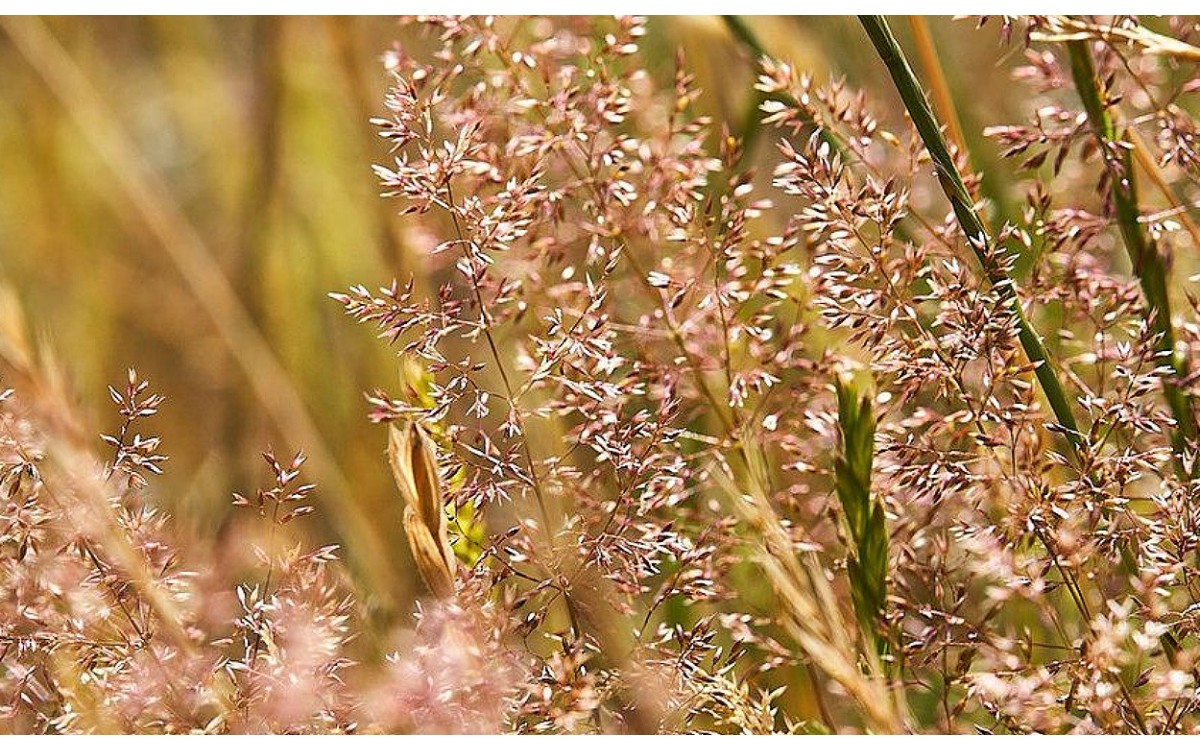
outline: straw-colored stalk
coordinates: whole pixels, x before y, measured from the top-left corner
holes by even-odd
[[[738,513],[754,533],[755,560],[776,593],[781,611],[781,624],[809,662],[838,683],[855,700],[867,729],[876,733],[896,734],[906,727],[904,701],[900,691],[889,688],[875,652],[869,649],[862,656],[867,668],[866,674],[860,667],[855,645],[857,638],[842,616],[839,603],[829,583],[829,575],[814,553],[797,549],[762,489],[761,477],[766,461],[757,446],[747,445],[747,479],[741,487],[729,467],[717,467],[715,475],[733,499]]]
[[[1043,42],[1086,42],[1090,40],[1100,40],[1109,43],[1123,43],[1135,46],[1144,54],[1171,58],[1192,62],[1200,62],[1200,48],[1177,39],[1159,34],[1137,24],[1131,25],[1126,23],[1121,26],[1095,24],[1065,16],[1049,16],[1044,19],[1045,27],[1030,34],[1032,40]]]

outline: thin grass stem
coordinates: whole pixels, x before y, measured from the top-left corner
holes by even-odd
[[[935,109],[945,124],[951,140],[963,154],[967,153],[967,143],[938,53],[924,16],[908,16],[920,64],[927,77]]]

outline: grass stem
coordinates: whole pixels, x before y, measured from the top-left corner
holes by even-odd
[[[1149,239],[1140,221],[1136,178],[1131,150],[1116,145],[1122,137],[1108,111],[1104,86],[1097,76],[1088,42],[1078,40],[1067,42],[1073,80],[1090,124],[1105,155],[1117,224],[1135,274],[1138,278],[1148,309],[1150,327],[1156,337],[1162,364],[1171,370],[1172,376],[1163,379],[1164,395],[1177,425],[1171,439],[1177,463],[1183,472],[1185,450],[1196,441],[1198,431],[1190,395],[1179,386],[1179,382],[1187,380],[1189,368],[1185,357],[1177,351],[1167,287],[1167,269],[1153,241]]]
[[[885,19],[881,16],[861,16],[860,20],[894,82],[909,114],[930,155],[941,186],[950,202],[957,221],[993,287],[1001,291],[1004,303],[1010,306],[1018,325],[1018,338],[1027,356],[1034,366],[1037,379],[1056,419],[1074,449],[1079,446],[1080,433],[1059,377],[1051,363],[1040,336],[1021,309],[1014,282],[997,256],[996,248],[955,164],[939,124],[918,81]]]

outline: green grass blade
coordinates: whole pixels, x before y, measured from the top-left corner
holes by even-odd
[[[992,286],[1001,291],[1004,303],[1010,305],[1018,324],[1018,338],[1027,356],[1034,366],[1037,379],[1056,419],[1073,447],[1078,447],[1080,434],[1064,389],[1051,363],[1040,336],[1024,314],[1017,298],[1015,284],[1002,264],[997,261],[994,245],[955,164],[936,118],[918,80],[883,16],[861,16],[860,20],[889,73],[932,160],[943,191],[949,200],[956,218]]]
[[[1096,74],[1087,41],[1071,41],[1067,43],[1074,85],[1081,99],[1090,124],[1106,156],[1105,163],[1110,175],[1111,192],[1119,229],[1133,269],[1139,280],[1151,317],[1151,329],[1158,338],[1158,348],[1163,354],[1160,362],[1172,370],[1174,377],[1163,379],[1164,395],[1177,425],[1172,435],[1172,444],[1178,465],[1182,468],[1184,451],[1196,439],[1198,431],[1190,395],[1178,387],[1176,380],[1185,380],[1188,375],[1188,363],[1176,350],[1167,285],[1168,275],[1161,256],[1139,222],[1138,193],[1132,153],[1127,149],[1114,149],[1113,144],[1119,140],[1119,135],[1105,104],[1104,86]]]

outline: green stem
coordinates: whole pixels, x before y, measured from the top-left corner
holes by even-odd
[[[756,60],[766,55],[765,49],[754,33],[738,15],[723,15],[721,18],[732,35],[744,46],[754,53]]]
[[[754,88],[741,124],[739,136],[742,142],[744,159],[751,153],[762,131],[762,117],[759,109],[765,97],[758,90]],[[759,62],[765,55],[765,50],[755,35],[740,17],[735,15],[723,15],[721,17],[729,31],[740,44],[754,55],[756,69]]]
[[[1105,105],[1104,85],[1097,77],[1088,43],[1084,41],[1071,41],[1067,43],[1075,87],[1081,99],[1090,124],[1105,155],[1118,227],[1134,272],[1138,277],[1150,314],[1150,325],[1158,340],[1157,348],[1162,354],[1161,363],[1171,369],[1173,376],[1163,379],[1164,395],[1177,425],[1172,434],[1172,444],[1178,466],[1183,474],[1183,452],[1197,437],[1197,425],[1189,394],[1177,385],[1188,378],[1188,362],[1176,349],[1167,284],[1167,271],[1154,243],[1148,238],[1140,222],[1136,181],[1131,150],[1113,146],[1120,139],[1115,125]]]
[[[1010,307],[1017,320],[1019,340],[1028,358],[1034,365],[1035,373],[1046,399],[1072,447],[1078,448],[1080,434],[1062,385],[1052,365],[1039,335],[1022,311],[1016,292],[1015,284],[1004,267],[996,258],[996,248],[954,162],[941,130],[924,92],[884,18],[880,16],[861,16],[860,20],[888,71],[933,162],[940,185],[950,202],[957,221],[991,284],[1001,292],[1002,303]]]

